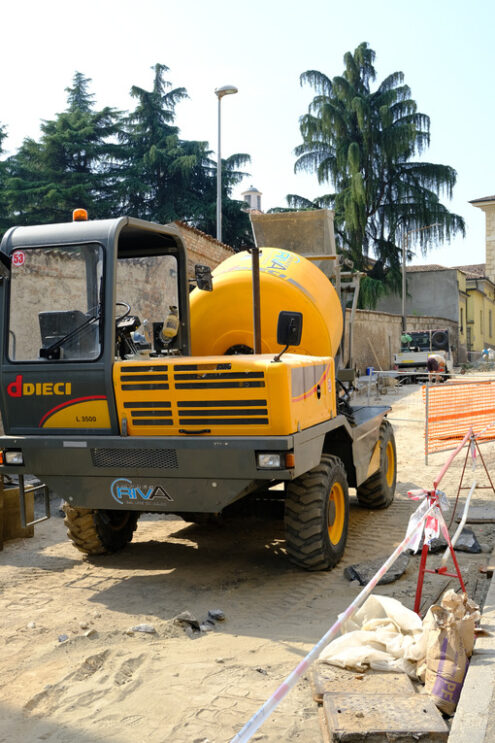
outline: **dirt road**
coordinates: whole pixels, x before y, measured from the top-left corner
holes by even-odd
[[[398,495],[393,505],[384,513],[361,510],[352,496],[350,531],[344,560],[331,573],[305,573],[291,566],[285,557],[282,522],[275,518],[237,518],[217,527],[190,525],[179,519],[141,520],[133,543],[121,554],[86,560],[67,541],[61,517],[37,526],[35,538],[9,541],[0,555],[0,742],[35,741],[82,743],[127,743],[135,741],[187,743],[228,742],[335,621],[361,588],[344,577],[343,569],[350,564],[389,555],[405,533],[408,517],[417,505]],[[436,454],[424,467],[422,424],[402,418],[413,418],[419,387],[382,400],[393,404],[399,463],[399,495],[414,485],[430,486],[446,455]],[[321,741],[316,709],[307,678],[302,680],[254,737],[255,741]],[[185,609],[203,621],[210,609],[221,609],[226,617],[211,630],[195,638],[172,619]],[[470,594],[482,598],[487,579],[479,577],[478,566],[487,562],[487,555],[462,554],[458,557]],[[378,589],[412,607],[419,557],[414,556],[401,580]],[[462,456],[441,485],[453,502],[463,464]],[[432,599],[446,579],[430,575],[425,582],[425,600]],[[480,543],[495,542],[493,525],[474,527]],[[482,448],[485,460],[493,470],[495,447],[489,443]],[[154,633],[132,631],[132,626],[153,625]],[[493,502],[495,496],[486,489],[477,500]]]

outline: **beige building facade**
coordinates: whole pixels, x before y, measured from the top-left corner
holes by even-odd
[[[495,283],[495,195],[469,201],[472,205],[482,210],[485,214],[485,242],[486,248],[485,269],[486,275],[491,281]]]

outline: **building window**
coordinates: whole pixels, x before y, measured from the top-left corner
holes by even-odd
[[[463,318],[464,308],[461,307],[460,310],[460,327],[459,331],[462,335],[463,331]]]
[[[492,310],[489,310],[488,315],[488,323],[489,325],[488,332],[490,339],[492,336]]]

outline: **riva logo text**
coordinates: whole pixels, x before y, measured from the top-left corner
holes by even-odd
[[[155,499],[164,499],[168,501],[173,501],[173,499],[165,490],[161,485],[134,485],[132,481],[125,478],[120,478],[113,481],[110,488],[112,497],[119,503],[125,503],[131,501],[151,501]]]

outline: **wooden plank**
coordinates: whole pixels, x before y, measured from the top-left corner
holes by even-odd
[[[364,694],[324,693],[323,707],[332,743],[364,743],[368,741],[383,740],[392,740],[398,743],[426,743],[447,741],[449,730],[440,713],[428,696],[413,693],[409,696],[385,694]]]
[[[341,692],[363,694],[374,694],[381,693],[385,694],[408,695],[415,692],[414,685],[407,675],[403,673],[368,671],[360,673],[322,663],[319,663],[310,675],[310,679],[314,701],[322,704],[325,693],[336,692]]]
[[[34,526],[22,528],[20,517],[20,504],[19,489],[16,487],[5,488],[3,492],[4,501],[3,506],[3,541],[10,539],[32,537],[34,536]],[[34,520],[34,490],[25,492],[27,522]]]

